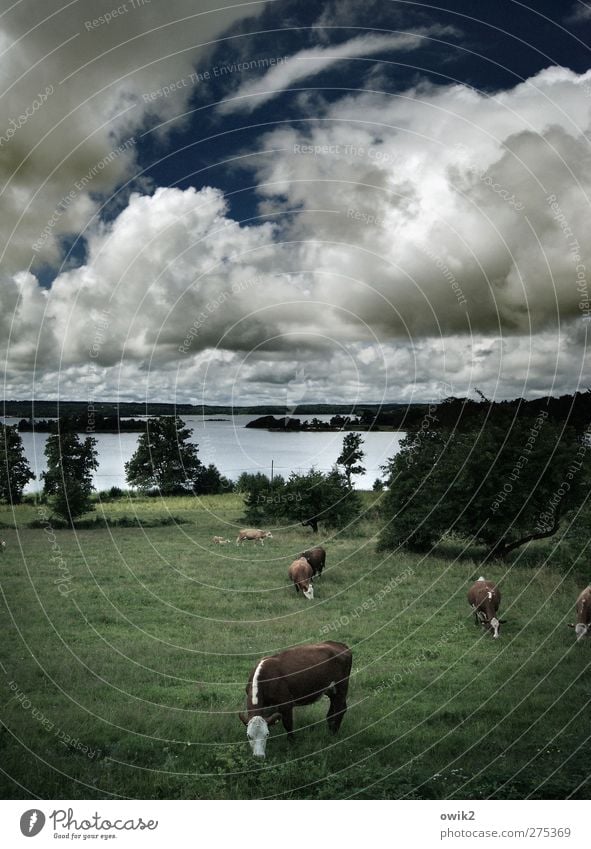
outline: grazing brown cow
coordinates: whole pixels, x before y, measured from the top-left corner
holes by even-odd
[[[231,541],[228,539],[224,539],[223,537],[219,536],[214,536],[212,539],[213,543],[221,545],[229,543]]]
[[[587,586],[579,595],[576,602],[576,614],[577,624],[569,623],[569,627],[575,628],[577,642],[586,636],[591,636],[591,586]]]
[[[321,643],[297,646],[270,657],[263,658],[251,672],[246,688],[247,700],[246,713],[239,713],[240,720],[246,725],[248,739],[255,756],[264,758],[269,726],[281,719],[289,739],[293,739],[293,707],[311,704],[324,695],[328,696],[330,704],[326,719],[331,733],[337,733],[347,708],[346,700],[352,661],[352,653],[346,644],[328,641]]]
[[[485,580],[484,577],[480,577],[472,586],[468,593],[468,600],[471,605],[474,612],[475,620],[476,624],[481,624],[486,628],[492,632],[493,638],[498,638],[500,633],[500,626],[505,620],[498,619],[496,615],[501,601],[501,595],[499,589],[493,582]]]
[[[290,566],[288,572],[288,577],[294,583],[297,593],[301,589],[305,597],[310,600],[314,599],[313,579],[313,570],[310,564],[305,558],[301,557],[293,562]]]
[[[299,557],[307,560],[312,568],[314,575],[320,576],[325,566],[326,556],[326,552],[324,548],[319,546],[306,551],[300,554]]]
[[[268,531],[263,531],[259,529],[241,529],[236,540],[236,545],[241,544],[245,541],[254,541],[255,545],[258,540],[264,546],[264,539],[268,538],[272,538],[272,533]]]

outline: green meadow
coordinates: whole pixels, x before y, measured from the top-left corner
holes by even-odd
[[[590,579],[576,539],[549,540],[514,553],[511,560],[482,569],[477,550],[464,551],[461,540],[445,540],[434,555],[375,551],[379,522],[373,493],[363,493],[367,514],[354,529],[317,537],[327,550],[327,568],[315,587],[315,601],[307,601],[286,582],[290,560],[313,541],[309,529],[278,527],[266,545],[235,547],[236,530],[244,525],[241,499],[236,494],[203,498],[124,498],[98,504],[95,516],[107,516],[114,524],[75,530],[28,526],[42,515],[33,504],[1,509],[0,534],[8,544],[0,558],[3,634],[0,651],[2,797],[7,798],[249,798],[413,798],[589,798],[589,719],[591,642],[575,644],[571,623],[576,595]],[[326,639],[346,642],[354,651],[348,710],[338,737],[330,736],[324,720],[328,700],[295,711],[296,741],[288,743],[280,723],[272,728],[265,762],[254,761],[237,713],[243,707],[248,673],[261,657],[295,644]],[[466,599],[467,587],[483,572],[501,585],[504,625],[498,642],[474,625]],[[213,534],[230,537],[231,545],[213,546]]]

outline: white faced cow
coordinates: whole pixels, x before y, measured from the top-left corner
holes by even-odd
[[[261,660],[251,672],[246,688],[247,700],[246,713],[239,713],[240,720],[246,725],[248,740],[255,756],[264,758],[269,727],[281,719],[289,739],[293,739],[293,707],[310,704],[327,695],[331,703],[326,717],[330,731],[337,734],[347,708],[346,700],[353,653],[345,644],[329,641],[321,643],[297,646]]]
[[[302,557],[293,562],[290,566],[288,572],[288,577],[294,584],[297,592],[302,591],[304,596],[311,601],[314,598],[313,579],[314,572],[308,560]]]
[[[474,612],[475,620],[476,624],[481,624],[488,630],[492,632],[493,638],[498,638],[500,633],[500,625],[506,620],[501,620],[497,618],[497,612],[500,605],[501,597],[499,589],[493,582],[485,580],[484,577],[480,577],[471,587],[468,593],[468,600]]]
[[[586,636],[591,636],[591,586],[587,586],[580,594],[576,602],[576,625],[570,622],[569,627],[575,628],[576,638],[577,642]]]
[[[221,545],[229,543],[231,541],[228,539],[224,539],[223,537],[219,536],[214,536],[212,539],[213,543]]]
[[[264,545],[264,539],[268,538],[272,538],[272,533],[269,531],[265,531],[258,529],[241,529],[236,540],[236,545],[241,544],[247,541],[254,541],[255,545],[257,541],[260,541],[261,545]]]
[[[326,552],[324,548],[319,546],[305,551],[298,556],[301,558],[305,558],[309,563],[312,568],[314,576],[320,576],[325,566],[326,556]]]

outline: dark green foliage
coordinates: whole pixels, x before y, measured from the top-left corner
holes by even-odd
[[[204,495],[221,494],[233,491],[233,482],[221,474],[214,464],[210,464],[206,467],[202,466],[193,483],[193,492],[198,495]]]
[[[192,490],[196,482],[203,473],[203,465],[198,456],[198,446],[188,441],[193,431],[186,427],[184,422],[179,416],[163,416],[148,419],[146,423],[146,432],[140,435],[136,451],[129,462],[125,464],[126,478],[129,484],[144,490],[155,489],[162,495],[178,494]]]
[[[384,485],[383,481],[379,478],[376,478],[372,486],[372,490],[376,492],[380,492],[384,490]]]
[[[61,430],[57,433],[49,436],[45,448],[48,468],[41,476],[44,482],[44,494],[50,497],[50,502],[54,513],[66,521],[70,527],[74,527],[74,520],[79,516],[94,509],[91,499],[93,489],[92,472],[98,468],[98,456],[96,448],[96,441],[92,436],[81,440],[76,433],[66,430]]]
[[[450,430],[422,431],[409,435],[401,444],[402,452],[390,460],[387,466],[389,490],[384,499],[384,516],[387,521],[380,538],[380,547],[384,549],[405,545],[421,550],[431,547],[446,533],[453,532],[487,546],[490,556],[503,556],[525,542],[553,535],[559,529],[561,519],[579,506],[588,492],[589,480],[588,450],[582,437],[574,430],[553,422],[542,412],[537,418],[531,416],[492,422],[483,420],[479,428],[459,433]]]
[[[245,509],[245,517],[248,522],[255,524],[262,520],[270,520],[277,519],[282,515],[281,500],[284,494],[285,482],[283,476],[275,476],[273,482],[261,472],[255,474],[249,473],[242,473],[236,483],[236,491],[243,494]]]
[[[359,433],[351,432],[344,437],[342,449],[341,453],[336,461],[337,465],[343,466],[347,485],[352,489],[352,483],[351,479],[353,475],[359,475],[365,473],[365,468],[360,464],[366,453],[362,450],[363,438]]]
[[[16,505],[22,500],[23,489],[29,481],[35,478],[24,455],[24,451],[21,438],[16,427],[0,424],[0,499]]]
[[[291,521],[310,527],[317,533],[320,521],[328,527],[343,528],[357,519],[361,511],[362,507],[359,495],[349,487],[346,477],[335,468],[328,474],[312,469],[305,474],[292,473],[286,482],[281,476],[274,478],[273,483],[263,474],[250,475],[246,474],[241,475],[237,483],[237,490],[244,493],[245,516],[248,521],[253,523],[260,520]]]

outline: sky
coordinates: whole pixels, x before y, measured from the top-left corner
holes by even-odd
[[[590,205],[591,167],[591,2],[564,0],[444,0],[428,3],[399,0],[276,0],[126,0],[21,0],[0,5],[0,340],[4,398],[236,404],[430,402],[453,395],[497,399],[565,394],[588,389],[591,273]]]

